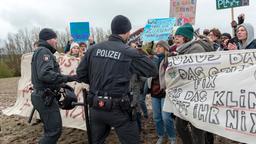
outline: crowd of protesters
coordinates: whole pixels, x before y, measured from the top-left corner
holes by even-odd
[[[162,111],[163,103],[166,95],[165,91],[166,87],[165,86],[164,73],[167,66],[167,57],[185,54],[196,53],[200,53],[214,51],[226,51],[233,50],[252,49],[256,49],[256,41],[254,37],[254,30],[253,26],[249,23],[244,23],[244,15],[242,14],[238,16],[238,23],[235,21],[232,22],[231,26],[233,30],[233,34],[225,32],[221,32],[218,28],[207,29],[203,30],[203,34],[201,36],[199,33],[195,32],[191,24],[187,23],[177,28],[176,30],[170,38],[169,41],[160,41],[155,44],[153,42],[145,43],[142,45],[138,44],[138,42],[133,41],[129,43],[131,47],[140,48],[151,57],[152,61],[157,65],[159,72],[159,76],[157,77],[146,80],[139,78],[145,84],[140,84],[140,94],[138,99],[140,107],[140,110],[144,116],[145,119],[148,119],[148,112],[145,104],[145,100],[146,94],[150,94],[152,101],[152,106],[153,118],[155,125],[158,138],[157,144],[163,143],[163,139],[165,135],[169,139],[169,143],[175,144],[176,140],[176,131],[179,136],[184,144],[213,144],[214,138],[213,134],[197,128],[188,122],[178,117],[173,116],[173,114]],[[141,125],[140,120],[138,120],[138,124]],[[141,116],[137,117],[141,119]]]
[[[244,15],[239,15],[237,24],[236,20],[232,22],[233,33],[221,32],[218,28],[204,29],[202,34],[196,33],[191,24],[187,23],[177,28],[168,41],[160,41],[155,44],[155,42],[143,43],[136,41],[131,41],[128,43],[131,47],[135,48],[148,55],[158,68],[158,76],[149,79],[135,75],[132,78],[130,82],[130,90],[134,100],[132,104],[134,106],[138,105],[137,117],[137,121],[140,131],[143,131],[142,126],[141,119],[148,119],[150,115],[149,114],[145,103],[146,95],[150,94],[152,101],[152,108],[153,118],[156,129],[156,133],[158,137],[157,144],[162,144],[166,135],[167,138],[170,144],[176,144],[176,131],[184,144],[213,144],[213,134],[197,128],[187,121],[175,116],[171,113],[165,112],[162,109],[166,94],[165,90],[166,88],[164,75],[168,64],[166,59],[170,56],[172,56],[195,53],[201,53],[213,51],[227,51],[231,50],[254,49],[256,48],[256,41],[254,37],[254,29],[252,25],[244,22]],[[82,57],[88,48],[87,44],[83,42],[77,43],[71,39],[64,49],[64,53],[72,57]],[[95,43],[92,37],[90,37],[88,46],[94,45]]]

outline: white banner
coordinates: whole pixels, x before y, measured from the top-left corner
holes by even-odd
[[[164,106],[164,111],[172,112],[177,116],[192,123],[196,127],[203,130],[211,132],[236,141],[247,143],[255,143],[256,139],[256,57],[256,50],[239,50],[241,51],[218,52],[184,55],[168,58],[168,67],[165,75],[167,87],[166,91],[167,95]]]
[[[3,110],[3,113],[7,115],[18,115],[26,117],[30,117],[29,116],[32,110],[31,97],[31,92],[33,92],[29,89],[32,87],[31,80],[31,65],[32,53],[27,53],[29,54],[25,54],[22,56],[21,65],[21,77],[19,81],[18,88],[17,97],[16,102],[14,106]],[[82,106],[78,106],[71,110],[61,110],[62,119],[63,123],[63,126],[81,129],[86,130],[85,121],[84,110]],[[72,57],[68,57],[63,55],[56,54],[56,57],[59,63],[60,67],[62,73],[68,75],[72,75],[76,74],[76,69],[80,61],[80,59]],[[83,98],[82,91],[83,88],[88,88],[88,85],[83,84],[75,82],[68,83],[68,84],[73,87],[77,96],[79,102],[83,102]],[[34,117],[39,118],[38,113],[34,115]]]

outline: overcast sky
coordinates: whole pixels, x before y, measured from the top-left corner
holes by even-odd
[[[1,0],[0,11],[0,39],[5,39],[8,32],[16,33],[17,30],[25,28],[41,27],[48,27],[63,31],[69,26],[69,22],[74,21],[89,21],[91,27],[101,27],[105,29],[109,29],[112,18],[116,15],[121,14],[129,17],[135,29],[144,26],[147,20],[151,18],[164,18],[169,16],[169,0]],[[230,32],[231,30],[230,26],[231,18],[231,14],[230,9],[224,10],[216,10],[216,0],[197,0],[196,23],[195,28],[201,27],[201,29],[206,28],[211,28],[215,27],[219,28],[224,32]],[[250,6],[235,8],[235,18],[242,12],[246,14],[246,21],[256,26],[256,18],[255,14],[256,6],[256,0],[250,0]]]

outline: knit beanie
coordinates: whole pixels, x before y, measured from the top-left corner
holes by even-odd
[[[166,49],[168,52],[169,50],[169,46],[167,42],[162,40],[160,41],[156,44],[156,47],[159,45]]]
[[[79,48],[79,44],[74,42],[73,42],[70,47],[70,50],[76,46]]]
[[[41,30],[39,34],[39,39],[47,41],[48,40],[52,39],[53,38],[57,38],[57,37],[56,33],[51,29],[49,28],[45,28]]]
[[[118,15],[114,17],[111,23],[111,28],[112,34],[124,34],[130,31],[132,27],[131,28],[131,24],[130,20],[126,17],[121,15]]]
[[[193,36],[194,30],[191,24],[189,23],[188,23],[184,24],[184,25],[179,27],[176,31],[175,35],[180,35],[185,37],[189,39],[189,40],[193,39]]]

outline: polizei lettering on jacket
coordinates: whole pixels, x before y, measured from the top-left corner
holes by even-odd
[[[96,56],[105,57],[115,59],[120,59],[121,53],[116,51],[102,49],[98,49],[96,53]]]

